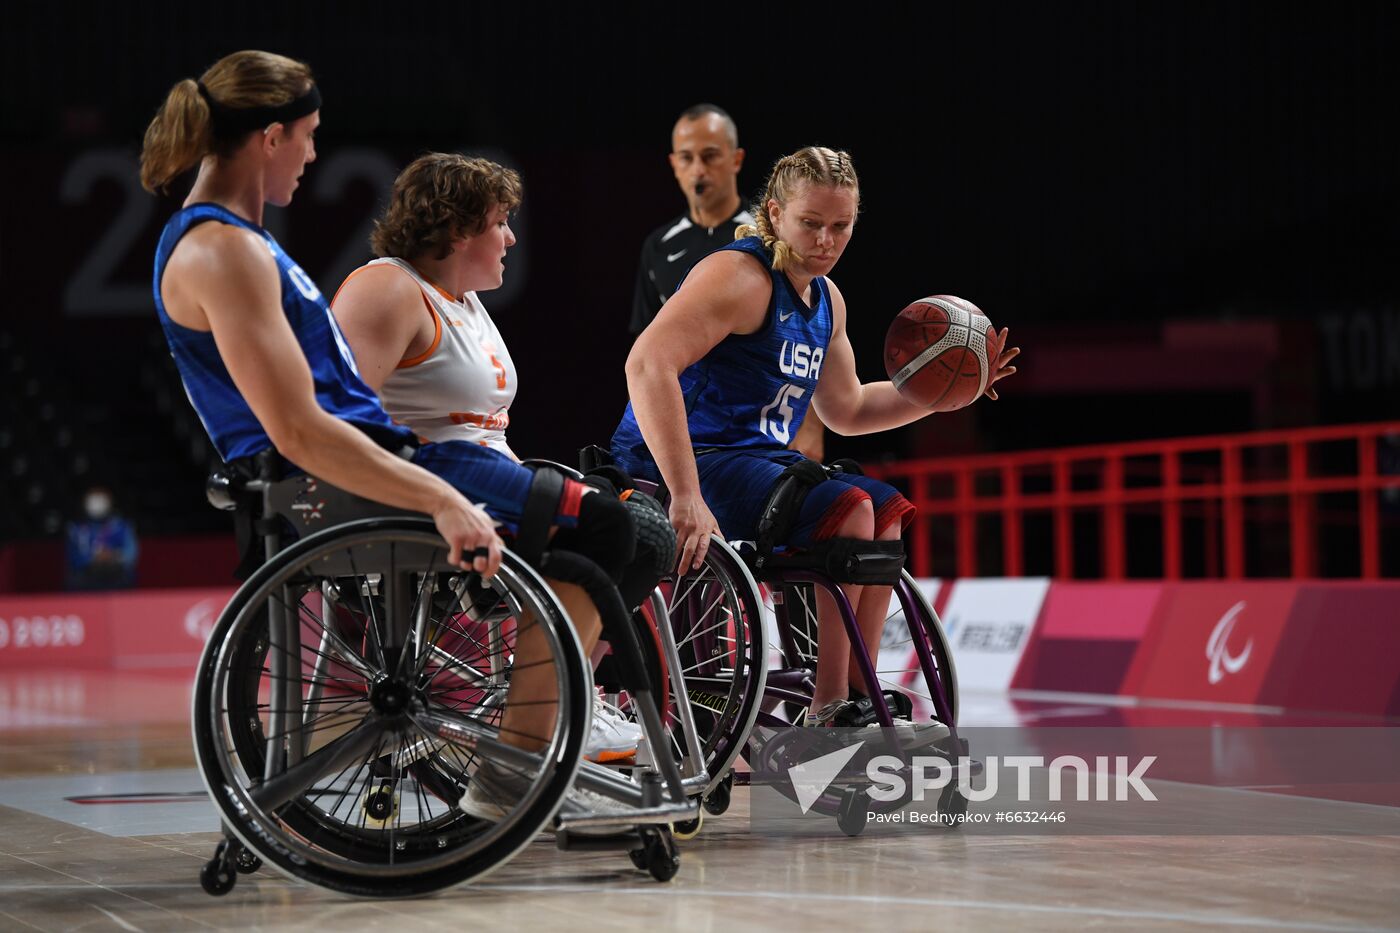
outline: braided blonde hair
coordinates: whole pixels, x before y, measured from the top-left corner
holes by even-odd
[[[783,207],[798,194],[801,185],[807,184],[838,188],[849,188],[856,192],[859,205],[859,184],[849,153],[814,145],[782,157],[774,164],[762,194],[750,210],[756,222],[740,226],[736,231],[736,239],[758,235],[764,247],[773,257],[773,269],[782,271],[804,260],[790,245],[777,237],[768,212],[768,201],[773,200]]]

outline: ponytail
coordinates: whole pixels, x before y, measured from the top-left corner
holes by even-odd
[[[144,188],[151,193],[164,193],[174,179],[199,163],[212,149],[212,114],[208,103],[201,95],[195,80],[186,78],[173,87],[145,132],[141,161],[141,181]]]
[[[280,107],[306,97],[305,107],[319,106],[319,96],[315,91],[310,69],[306,64],[274,53],[249,50],[226,55],[203,73],[199,81],[187,78],[174,85],[146,130],[141,158],[141,183],[151,193],[164,192],[179,175],[198,165],[206,155],[229,156],[239,147],[251,131],[235,124],[235,132],[215,134],[215,106],[223,113]]]

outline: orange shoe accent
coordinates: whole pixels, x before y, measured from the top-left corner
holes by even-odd
[[[597,757],[584,756],[586,760],[601,764],[634,759],[636,755],[636,748],[626,752],[603,751],[599,753]]]

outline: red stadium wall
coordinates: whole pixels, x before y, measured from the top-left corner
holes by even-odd
[[[1177,583],[1052,582],[1042,579],[979,579],[943,582],[938,592],[965,692],[1045,691],[1137,697],[1168,705],[1174,702],[1400,718],[1400,582],[1212,581]],[[0,670],[51,668],[128,669],[194,668],[205,637],[233,590],[232,586],[100,594],[56,594],[0,597]]]
[[[193,673],[207,635],[215,619],[232,594],[233,587],[89,594],[59,594],[0,597],[0,670],[65,669],[151,670],[184,668]]]
[[[943,582],[948,611],[944,614],[962,689],[981,692],[1048,691],[1143,698],[1157,703],[1261,708],[1400,718],[1400,582],[1208,581],[1177,583],[1050,582],[1039,604],[1027,604],[1026,579]],[[962,602],[960,591],[975,589],[983,629],[998,626],[1004,637],[967,642],[965,621],[953,610]],[[1034,620],[1027,638],[1010,636],[1028,614]],[[1003,672],[1007,664],[1015,669],[1008,683]]]

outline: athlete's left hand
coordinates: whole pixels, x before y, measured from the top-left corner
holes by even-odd
[[[1009,334],[1009,327],[1002,329],[995,339],[993,346],[989,346],[989,358],[995,360],[984,394],[992,400],[996,400],[1000,397],[993,387],[994,383],[1016,372],[1018,368],[1010,363],[1021,353],[1019,346],[1007,349]]]

